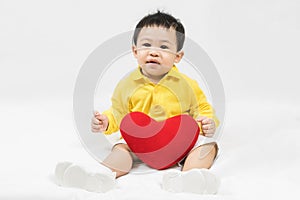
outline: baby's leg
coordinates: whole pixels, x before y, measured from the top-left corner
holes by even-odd
[[[116,176],[117,178],[126,174],[131,170],[133,161],[131,154],[131,152],[127,144],[118,144],[116,145],[115,145],[110,154],[106,157],[102,163],[104,165],[111,169],[114,172],[116,172]]]
[[[132,166],[132,160],[128,146],[124,144],[119,144],[114,147],[112,151],[108,156],[103,162],[102,165],[98,163],[96,164],[78,164],[67,162],[61,162],[57,164],[55,171],[55,175],[57,179],[59,185],[69,187],[81,188],[89,191],[98,192],[105,192],[113,188],[116,183],[115,179],[123,175],[127,174],[130,170]]]
[[[214,161],[217,154],[218,149],[216,143],[209,143],[200,146],[190,152],[185,161],[182,171],[186,171],[195,168],[200,168],[198,169],[204,168],[209,169],[212,165]]]
[[[218,190],[220,183],[218,178],[208,170],[212,165],[214,161],[217,154],[218,149],[216,143],[209,143],[200,146],[190,152],[186,159],[183,167],[182,172],[178,171],[171,170],[166,173],[163,177],[163,188],[168,191],[175,192],[187,192],[203,194],[215,194]]]

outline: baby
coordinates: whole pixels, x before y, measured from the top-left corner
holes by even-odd
[[[187,114],[193,117],[198,124],[201,131],[198,140],[193,148],[178,165],[181,166],[181,171],[174,169],[167,170],[163,176],[162,183],[163,189],[174,192],[190,192],[204,194],[212,194],[216,193],[219,185],[218,179],[208,170],[212,165],[218,153],[218,147],[216,142],[213,137],[219,122],[215,115],[213,108],[208,102],[204,94],[196,82],[185,75],[179,72],[175,64],[180,62],[184,55],[183,48],[185,36],[185,31],[181,22],[169,14],[158,11],[156,13],[145,16],[136,26],[133,37],[133,41],[132,52],[138,63],[138,68],[132,72],[118,83],[112,97],[112,105],[110,109],[102,113],[96,111],[92,119],[91,128],[93,132],[102,132],[109,134],[119,131],[121,121],[125,115],[131,112],[138,111],[142,112],[159,121],[181,114]],[[59,163],[56,168],[56,176],[61,185],[82,188],[91,191],[103,192],[112,189],[115,184],[115,179],[129,173],[133,164],[134,153],[130,149],[122,137],[118,142],[115,143],[110,154],[105,158],[101,164],[91,167],[83,166],[67,162]]]

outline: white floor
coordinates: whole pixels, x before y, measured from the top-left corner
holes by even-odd
[[[1,155],[0,188],[0,199],[143,199],[153,199],[153,195],[158,199],[261,199],[265,198],[272,199],[292,199],[299,196],[299,182],[300,152],[298,144],[300,128],[296,125],[300,123],[300,106],[280,104],[270,104],[264,105],[257,102],[243,101],[228,104],[227,118],[220,143],[221,155],[211,170],[221,178],[222,183],[218,194],[213,196],[197,195],[184,193],[180,194],[174,194],[166,192],[161,189],[161,177],[163,172],[153,171],[142,164],[135,167],[132,173],[119,179],[116,188],[106,193],[100,194],[87,192],[79,189],[63,188],[56,185],[53,173],[55,166],[58,161],[66,160],[78,162],[95,162],[82,146],[74,128],[72,117],[72,102],[67,100],[49,99],[39,99],[29,102],[25,102],[21,105],[13,102],[6,102],[0,106],[1,112],[0,119],[2,123],[0,129],[1,137],[0,151]]]

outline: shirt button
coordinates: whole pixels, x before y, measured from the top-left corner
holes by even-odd
[[[151,117],[158,121],[164,120],[166,117],[166,113],[163,107],[159,105],[156,105],[152,106],[149,113]]]

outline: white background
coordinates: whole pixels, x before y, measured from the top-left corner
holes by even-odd
[[[236,166],[247,169],[247,165],[253,162],[261,162],[269,157],[262,157],[258,147],[264,148],[264,143],[257,141],[262,139],[269,142],[266,156],[272,156],[272,165],[262,164],[264,171],[258,176],[264,176],[270,169],[291,167],[292,171],[286,177],[291,185],[299,183],[294,175],[296,167],[299,166],[299,156],[298,139],[300,116],[299,72],[300,64],[299,58],[300,46],[300,2],[295,0],[234,0],[180,1],[170,0],[134,1],[89,1],[77,0],[60,1],[56,0],[48,1],[29,0],[25,1],[6,1],[0,0],[0,129],[1,145],[0,150],[1,160],[1,168],[8,169],[1,172],[1,184],[18,180],[18,173],[25,173],[33,167],[25,157],[35,155],[37,166],[43,166],[41,160],[46,159],[55,166],[55,162],[68,156],[72,160],[72,144],[78,140],[73,122],[72,105],[74,84],[81,66],[90,53],[103,42],[115,35],[134,29],[137,22],[145,15],[158,9],[168,12],[180,19],[185,26],[187,35],[201,46],[208,54],[215,64],[224,84],[227,105],[225,126],[223,135],[224,145],[227,149],[251,143],[256,151],[249,153],[245,163],[242,154],[237,160]],[[288,131],[290,140],[283,146],[279,145]],[[70,149],[68,153],[60,152],[66,147]],[[254,139],[250,142],[248,134],[253,134]],[[240,189],[241,193],[247,194],[247,189]],[[54,143],[53,148],[49,148],[48,142]],[[235,190],[231,187],[230,194],[235,194]],[[289,188],[284,188],[285,193],[289,193]],[[64,133],[64,140],[59,139]],[[265,187],[269,182],[262,182]],[[277,129],[281,133],[274,134]],[[232,182],[231,186],[239,186]],[[273,136],[273,140],[267,140]],[[243,164],[239,165],[240,160]]]
[[[228,100],[248,96],[256,98],[263,96],[269,97],[271,101],[281,99],[289,103],[298,101],[300,96],[297,87],[299,83],[298,75],[299,61],[297,57],[299,50],[299,9],[300,5],[298,1],[269,0],[265,1],[239,1],[235,0],[221,1],[198,1],[197,5],[191,1],[118,1],[13,1],[0,1],[0,25],[1,85],[1,99],[44,97],[50,96],[60,98],[71,97],[76,76],[82,64],[89,54],[104,41],[115,35],[133,29],[139,19],[148,13],[160,9],[168,12],[181,19],[186,28],[187,36],[195,41],[204,48],[214,62],[223,80]]]

